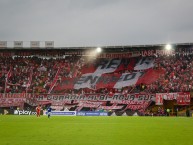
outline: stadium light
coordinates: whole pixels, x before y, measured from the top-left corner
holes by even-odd
[[[165,47],[166,50],[171,50],[172,48],[171,44],[167,44]]]
[[[96,50],[97,53],[100,53],[102,50],[99,46]]]

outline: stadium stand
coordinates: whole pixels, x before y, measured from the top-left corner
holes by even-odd
[[[101,94],[111,96],[118,94],[126,95],[131,94],[146,94],[165,93],[188,92],[192,92],[193,88],[193,78],[192,80],[193,70],[192,49],[184,51],[184,49],[177,49],[175,53],[168,55],[153,54],[153,55],[141,55],[130,57],[114,57],[104,58],[96,57],[91,60],[86,56],[74,55],[68,55],[60,57],[45,56],[39,55],[32,55],[22,56],[16,55],[8,56],[0,55],[0,93],[5,94],[14,94],[18,93],[27,94],[69,94],[73,95],[96,94]],[[139,104],[132,104],[125,106],[118,106],[125,103],[110,102],[110,105],[90,102],[80,102],[76,100],[66,103],[75,104],[75,110],[80,110],[84,108],[95,108],[107,110],[140,110],[145,115],[151,114],[150,112],[144,109],[151,105],[152,100],[147,101],[142,108]],[[61,108],[55,104],[56,108]]]
[[[144,71],[146,72],[144,80],[140,80],[136,84],[129,86],[124,86],[120,88],[114,88],[111,86],[106,88],[102,88],[96,84],[97,90],[91,88],[75,89],[71,86],[66,86],[62,91],[61,86],[63,81],[74,81],[73,77],[74,78],[81,77],[82,74],[93,73],[99,65],[102,60],[98,60],[98,64],[86,64],[83,58],[74,57],[72,58],[69,57],[64,59],[48,59],[33,57],[28,58],[22,57],[16,57],[0,58],[1,70],[0,74],[1,78],[0,89],[1,93],[20,93],[24,92],[31,93],[47,93],[50,91],[52,83],[56,82],[55,83],[55,89],[51,92],[58,93],[70,92],[85,93],[102,93],[113,92],[111,93],[119,92],[124,93],[129,92],[136,93],[144,91],[153,93],[158,92],[156,93],[181,92],[186,92],[191,90],[193,85],[193,81],[192,77],[193,71],[193,67],[192,54],[190,55],[184,55],[164,56],[156,57],[154,66]],[[110,79],[117,76],[120,77],[122,74],[130,72],[139,72],[143,70],[134,70],[134,67],[131,65],[135,65],[138,63],[127,64],[127,60],[123,59],[118,69],[113,72],[108,73],[104,73],[102,77],[106,79]],[[102,80],[98,80],[98,84],[102,84]],[[139,60],[136,57],[134,61]],[[8,83],[5,85],[6,81]]]

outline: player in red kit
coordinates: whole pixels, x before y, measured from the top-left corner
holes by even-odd
[[[40,117],[41,106],[40,108],[39,104],[36,108],[37,117]]]

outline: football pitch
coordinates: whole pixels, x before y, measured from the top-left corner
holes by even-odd
[[[0,115],[0,145],[193,145],[193,118],[177,117],[58,117],[54,116],[49,120],[45,115],[38,118],[35,116],[14,116],[10,115],[8,116]]]

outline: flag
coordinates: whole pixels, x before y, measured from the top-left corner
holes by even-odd
[[[144,58],[145,57],[141,58],[137,64],[135,65],[134,70],[145,70],[153,67],[154,65],[154,59],[151,57],[146,57]]]

